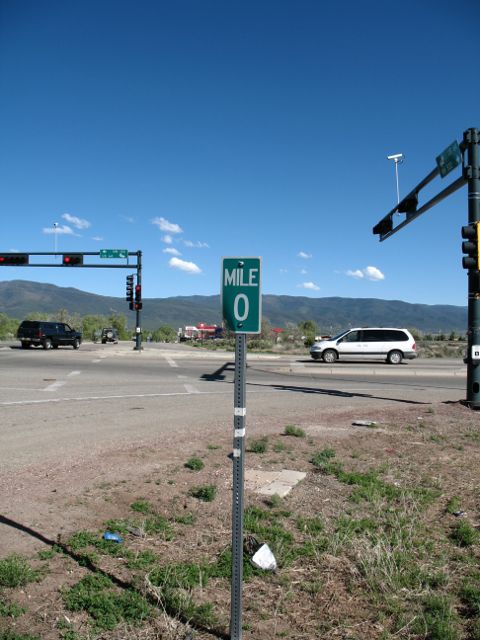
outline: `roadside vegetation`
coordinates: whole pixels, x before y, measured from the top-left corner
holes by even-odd
[[[263,320],[260,334],[248,337],[247,347],[249,351],[280,353],[305,354],[317,337],[333,335],[344,327],[319,327],[315,321],[311,320],[302,321],[297,324],[289,323],[283,328],[275,327],[267,320]],[[22,319],[66,322],[82,332],[84,341],[97,341],[103,327],[112,327],[116,330],[120,340],[130,340],[133,331],[127,327],[127,317],[122,314],[113,314],[109,316],[71,314],[65,308],[53,313],[32,312]],[[414,328],[409,328],[416,341],[420,357],[463,357],[467,337],[454,331],[436,334],[424,333]],[[235,335],[226,330],[224,339],[188,341],[191,346],[209,349],[235,350]],[[169,325],[161,325],[155,329],[144,329],[144,340],[148,339],[153,342],[175,342],[177,338],[177,331]],[[0,313],[0,340],[14,340],[20,320],[9,318],[5,313]]]
[[[477,467],[480,461],[479,425],[474,415],[462,406],[398,408],[384,415],[377,430],[345,427],[341,440],[307,424],[288,424],[248,441],[247,468],[262,470],[296,469],[307,472],[307,477],[286,496],[256,494],[247,483],[244,516],[244,634],[252,640],[276,638],[382,640],[480,640],[480,540]],[[139,479],[135,485],[101,483],[95,492],[87,491],[93,507],[102,501],[114,505],[118,518],[97,522],[97,528],[79,528],[31,558],[12,553],[0,559],[0,640],[117,640],[121,638],[174,640],[191,637],[224,637],[228,634],[231,554],[230,548],[231,466],[225,463],[230,446],[224,441],[206,443],[200,457],[196,451],[187,451],[186,462],[171,462]],[[266,542],[277,560],[277,571],[262,571],[251,563],[252,554]],[[117,536],[106,540],[105,532]]]

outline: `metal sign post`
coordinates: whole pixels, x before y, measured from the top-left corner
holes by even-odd
[[[246,333],[261,333],[261,291],[260,287],[261,271],[261,258],[224,258],[222,262],[222,310],[225,323],[236,335],[235,358],[234,405],[233,474],[232,517],[232,554],[230,640],[241,640],[242,636],[243,540],[245,450],[246,416]]]
[[[233,470],[232,523],[232,563],[231,586],[231,617],[230,630],[231,640],[241,640],[242,634],[242,609],[243,563],[243,529],[244,507],[244,475],[245,453],[246,395],[246,334],[237,334],[236,338],[235,359],[234,404]]]

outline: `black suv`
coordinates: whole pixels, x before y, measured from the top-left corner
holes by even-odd
[[[73,329],[67,324],[59,322],[31,321],[26,320],[20,324],[17,333],[17,337],[21,342],[22,348],[29,348],[31,345],[36,346],[41,346],[45,349],[58,348],[59,346],[70,345],[75,349],[78,349],[82,340],[82,335]]]
[[[102,331],[101,336],[101,340],[102,344],[106,344],[107,342],[111,342],[118,343],[118,336],[117,331],[115,328],[109,327],[107,328],[103,328]]]

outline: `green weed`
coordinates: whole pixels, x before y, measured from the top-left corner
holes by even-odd
[[[207,447],[208,450],[216,450],[220,448],[220,446],[218,445],[212,444],[208,444]]]
[[[151,504],[148,500],[144,500],[140,499],[131,504],[130,507],[133,511],[144,514],[148,514],[152,512],[153,508]]]
[[[413,626],[413,631],[421,635],[429,640],[457,640],[459,636],[456,624],[456,617],[451,600],[444,596],[434,595],[430,595],[423,601],[423,615],[415,620]]]
[[[203,469],[205,465],[204,466],[204,462],[200,459],[195,457],[192,457],[186,462],[184,466],[189,469],[193,471],[199,471]]]
[[[461,509],[461,505],[460,500],[457,496],[453,496],[448,502],[446,508],[446,512],[450,514],[458,513]]]
[[[282,442],[278,441],[274,443],[273,447],[273,451],[277,453],[279,453],[283,452],[287,450],[287,446]]]
[[[0,601],[0,617],[8,617],[15,618],[20,617],[23,613],[27,610],[16,603],[8,602],[2,598]]]
[[[192,514],[187,514],[180,516],[175,516],[174,521],[180,524],[187,525],[192,525],[196,522],[196,517]]]
[[[262,454],[266,452],[268,447],[268,440],[267,436],[257,440],[251,440],[248,445],[247,450],[252,453]]]
[[[156,514],[149,517],[145,520],[144,526],[145,532],[149,535],[156,535],[161,534],[165,540],[172,540],[175,536],[171,525],[167,518],[158,514]]]
[[[479,542],[480,538],[480,534],[469,522],[462,520],[456,524],[451,533],[450,538],[457,546],[462,547],[468,547],[473,545]]]
[[[29,634],[24,634],[18,633],[10,629],[0,630],[0,640],[42,640],[38,636]]]
[[[281,506],[282,502],[282,498],[277,494],[273,494],[273,495],[266,499],[265,502],[266,505],[271,508],[278,508]]]
[[[54,558],[57,553],[61,553],[62,549],[57,545],[53,545],[50,549],[39,551],[38,554],[39,559],[44,560],[48,560]]]
[[[42,572],[32,569],[26,560],[26,559],[16,554],[11,554],[11,555],[0,560],[0,587],[6,587],[13,588],[24,585],[30,582],[38,581]]]
[[[460,590],[459,595],[463,605],[465,606],[468,617],[480,617],[480,580],[476,582],[468,581],[463,584]]]
[[[140,552],[133,557],[128,560],[127,564],[128,568],[133,569],[148,571],[152,569],[158,563],[159,559],[156,554],[149,550],[145,550]]]
[[[152,609],[145,600],[135,591],[125,591],[121,592],[115,588],[111,580],[103,575],[95,574],[85,576],[77,584],[63,592],[63,599],[66,607],[72,611],[85,611],[92,618],[94,627],[99,630],[112,630],[121,622],[137,624],[147,619],[151,615]]]
[[[217,488],[213,485],[207,485],[205,486],[201,486],[192,488],[189,493],[191,496],[205,502],[210,502],[214,500],[217,492]]]
[[[324,533],[324,523],[320,518],[316,517],[310,518],[301,518],[297,520],[297,526],[300,531],[306,534],[314,537]]]
[[[284,435],[289,436],[304,438],[306,437],[305,431],[296,425],[290,424],[285,427],[284,431]]]

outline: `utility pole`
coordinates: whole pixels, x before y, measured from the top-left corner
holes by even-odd
[[[468,270],[468,321],[467,342],[468,346],[466,358],[467,364],[467,393],[466,404],[470,407],[476,409],[480,408],[480,359],[476,358],[475,354],[480,343],[480,273],[478,268]],[[463,142],[467,152],[467,164],[464,168],[468,191],[468,220],[471,225],[480,222],[480,172],[479,153],[480,131],[476,128],[471,128],[464,132]]]
[[[480,132],[479,128],[470,128],[464,131],[462,142],[453,141],[436,159],[436,167],[424,178],[388,213],[372,228],[373,233],[380,236],[380,241],[385,240],[418,217],[466,184],[468,185],[468,225],[462,227],[462,235],[467,241],[462,243],[462,251],[467,254],[462,261],[463,267],[468,270],[468,308],[467,353],[464,361],[467,365],[467,383],[465,404],[473,409],[480,409],[480,161],[479,154]],[[459,177],[424,204],[419,207],[419,193],[439,174],[443,179],[460,164],[462,172]],[[396,224],[395,214],[405,214],[405,218],[400,223]],[[395,156],[388,157],[395,160]]]
[[[141,322],[141,311],[142,303],[140,294],[140,301],[135,304],[136,314],[136,335],[135,337],[136,341],[135,350],[142,351]],[[138,250],[137,253],[137,287],[140,287],[140,291],[141,293],[142,279],[142,251]]]

